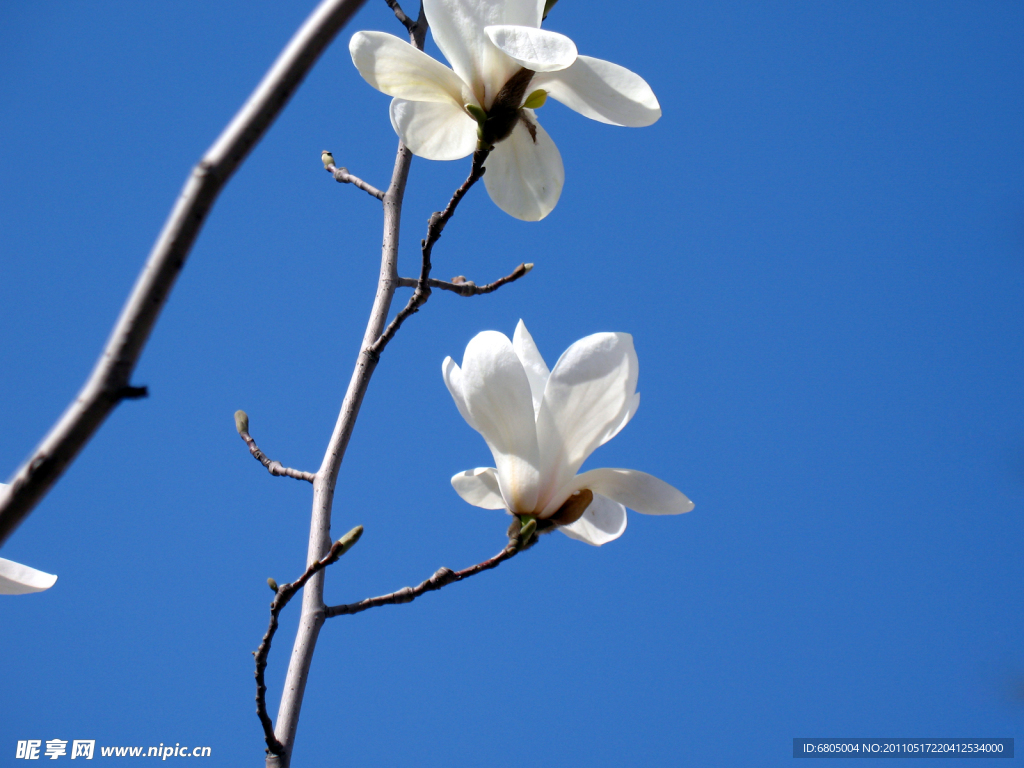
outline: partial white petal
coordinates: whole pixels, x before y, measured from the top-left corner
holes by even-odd
[[[627,523],[626,509],[619,503],[595,493],[592,501],[578,521],[566,526],[560,526],[558,530],[570,537],[598,547],[620,537],[625,530]]]
[[[617,435],[631,420],[638,409],[640,402],[640,393],[635,393],[631,401],[629,402],[628,407],[619,425],[609,432],[609,433],[602,443],[607,442]]]
[[[461,371],[459,367],[450,356],[445,358],[442,365],[442,372],[445,383],[460,413],[470,426],[479,431],[469,411],[462,393],[461,376]]]
[[[565,351],[553,369],[548,379],[541,408],[537,418],[537,433],[545,475],[542,480],[541,501],[547,507],[556,492],[568,485],[586,458],[620,429],[637,403],[635,393],[638,376],[638,362],[631,335],[622,333],[598,333],[577,341]]]
[[[414,101],[452,104],[461,108],[464,104],[473,102],[469,88],[453,71],[405,41],[385,32],[357,32],[351,39],[349,48],[353,61],[363,78],[376,89],[392,96]]]
[[[461,370],[461,391],[473,424],[487,442],[495,459],[501,492],[509,510],[516,513],[531,513],[536,509],[539,475],[539,456],[531,391],[525,371],[508,338],[496,331],[485,331],[473,338],[466,349]]]
[[[609,124],[633,127],[643,127],[653,123],[661,117],[660,105],[649,85],[640,76],[621,66],[606,61],[580,55],[570,68],[555,72],[535,75],[530,86],[531,90],[544,89],[553,98],[585,116]]]
[[[516,328],[513,339],[513,347],[525,370],[530,384],[533,399],[535,416],[539,411],[547,379],[549,375],[549,370],[525,325],[520,318]]]
[[[458,474],[452,477],[451,482],[453,487],[463,500],[475,506],[487,509],[505,509],[505,504],[500,491],[497,473],[494,468],[475,468]]]
[[[643,514],[658,515],[680,514],[691,511],[694,507],[694,503],[674,487],[651,475],[639,471],[624,469],[601,468],[586,472],[576,477],[573,483],[577,489],[588,488],[596,494],[600,494]]]
[[[500,50],[521,66],[536,72],[555,72],[570,67],[579,55],[576,46],[571,39],[558,33],[526,26],[503,25],[487,26],[484,31],[490,41]]]
[[[9,595],[24,594],[43,591],[51,587],[57,579],[56,575],[46,573],[6,559],[0,558],[0,594]]]
[[[519,65],[496,48],[484,34],[485,27],[495,25],[518,25],[539,28],[544,0],[424,0],[423,5],[431,32],[439,48],[460,78],[470,84],[477,98],[485,109],[490,107],[494,97],[511,75],[519,69]]]
[[[564,180],[564,169],[561,157],[554,143],[535,119],[531,110],[523,110],[535,127],[536,140],[520,120],[508,138],[497,144],[485,163],[487,170],[483,179],[491,199],[505,212],[521,220],[540,221],[553,210],[560,196]]]
[[[396,99],[392,101],[390,110],[392,125],[405,144],[415,155],[433,160],[456,160],[467,156],[475,150],[477,143],[477,123],[462,108],[450,103],[433,103]]]

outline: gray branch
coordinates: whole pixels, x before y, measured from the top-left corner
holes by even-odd
[[[258,447],[255,441],[248,432],[249,426],[249,420],[247,414],[240,410],[235,413],[236,430],[247,445],[252,456],[264,466],[272,476],[285,476],[313,483],[315,479],[314,473],[295,469],[283,466],[280,462],[269,459]]]
[[[390,185],[382,198],[384,216],[381,263],[377,291],[354,369],[332,434],[320,468],[316,475],[306,564],[312,564],[323,557],[330,546],[331,515],[337,478],[363,399],[380,356],[374,346],[384,329],[397,283],[397,264],[402,205],[412,154],[400,140]],[[290,658],[274,733],[283,752],[267,754],[266,768],[288,768],[295,737],[309,671],[320,629],[323,623],[325,606],[323,600],[324,573],[318,572],[311,578],[304,589],[299,626]],[[410,33],[411,42],[422,51],[427,28],[425,16],[421,5],[418,21]]]
[[[298,30],[241,109],[191,172],[119,317],[106,346],[82,390],[11,480],[10,488],[0,499],[0,545],[9,537],[54,484],[120,400],[139,393],[140,388],[131,387],[130,378],[152,330],[208,214],[223,187],[264,134],[321,54],[366,0],[323,0]]]
[[[453,292],[465,297],[487,294],[492,292],[504,285],[519,279],[527,274],[534,267],[533,263],[522,263],[510,274],[486,285],[480,286],[462,276],[456,277],[450,282],[429,278],[427,282],[430,287]],[[419,283],[419,279],[401,277],[397,279],[399,287],[410,287],[415,288]]]
[[[390,604],[402,604],[411,602],[423,594],[440,589],[450,584],[455,583],[481,572],[495,568],[503,562],[515,556],[527,547],[519,547],[519,540],[510,540],[503,550],[487,560],[459,571],[453,571],[444,567],[440,568],[432,576],[415,587],[407,587],[386,595],[365,599],[355,603],[327,607],[324,615],[328,618],[359,613],[372,608]]]
[[[379,200],[383,200],[385,193],[370,184],[355,176],[349,173],[347,168],[343,167],[339,168],[331,164],[324,169],[331,172],[335,180],[340,183],[349,183],[366,192]]]
[[[257,713],[264,731],[268,754],[280,755],[284,754],[285,748],[274,735],[273,726],[266,709],[266,698],[265,672],[272,641],[278,627],[278,616],[294,595],[300,589],[317,573],[339,559],[344,554],[358,541],[363,532],[363,526],[356,526],[343,537],[333,544],[325,557],[310,564],[302,575],[294,582],[280,586],[272,579],[268,579],[268,583],[275,592],[275,596],[272,602],[268,628],[257,650],[254,654],[256,665],[255,677],[257,684]]]

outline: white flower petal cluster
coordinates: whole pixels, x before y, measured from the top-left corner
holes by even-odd
[[[49,574],[0,557],[0,595],[15,595],[42,591],[51,587],[57,579],[56,575]],[[3,495],[7,486],[0,482],[0,496]]]
[[[565,179],[559,150],[537,121],[534,110],[549,96],[589,118],[610,124],[637,127],[650,125],[661,116],[660,104],[648,84],[635,73],[607,61],[579,55],[574,43],[566,36],[540,29],[545,0],[422,0],[434,40],[451,65],[450,69],[396,36],[380,32],[359,32],[350,40],[350,52],[357,70],[375,88],[393,97],[390,111],[393,127],[412,153],[432,160],[455,160],[473,153],[481,139],[495,147],[486,161],[485,185],[493,201],[504,211],[521,220],[542,220],[556,205]]]
[[[615,436],[630,420],[639,406],[637,357],[629,333],[597,333],[571,344],[550,372],[525,326],[520,320],[512,341],[498,331],[481,332],[468,343],[461,368],[448,356],[442,365],[444,380],[463,418],[486,439],[497,468],[479,468],[456,474],[451,481],[458,494],[470,504],[553,521],[568,536],[598,546],[618,538],[626,528],[626,506],[644,514],[677,514],[690,511],[694,504],[677,489],[650,475],[629,469],[596,469],[576,474],[591,452]],[[588,492],[593,497],[582,512],[576,498],[586,499]]]

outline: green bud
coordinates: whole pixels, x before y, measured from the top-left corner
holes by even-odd
[[[541,88],[531,92],[523,104],[523,108],[535,110],[543,106],[546,102],[547,96],[547,92]]]
[[[234,415],[235,425],[239,434],[248,433],[249,429],[249,419],[246,413],[242,410],[237,410]]]
[[[534,263],[526,263],[523,265],[526,273],[527,273],[533,269],[534,265]]]
[[[471,104],[466,104],[465,107],[466,111],[481,125],[487,120],[487,113],[479,106]]]
[[[335,160],[330,150],[323,150],[321,157],[324,168],[327,169],[331,165],[335,165]]]
[[[359,539],[364,531],[363,526],[359,525],[352,529],[342,537],[333,545],[332,550],[336,551],[336,556],[339,557],[347,552]]]
[[[530,517],[522,525],[520,532],[520,546],[525,546],[536,531],[537,526],[537,522],[535,518]]]
[[[278,589],[278,584],[275,579],[271,578],[267,578],[267,583],[269,587],[273,592],[277,593]]]

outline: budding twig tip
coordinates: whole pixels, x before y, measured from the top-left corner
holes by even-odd
[[[245,434],[249,432],[249,418],[245,411],[241,410],[237,410],[234,415],[236,429],[240,435]]]

